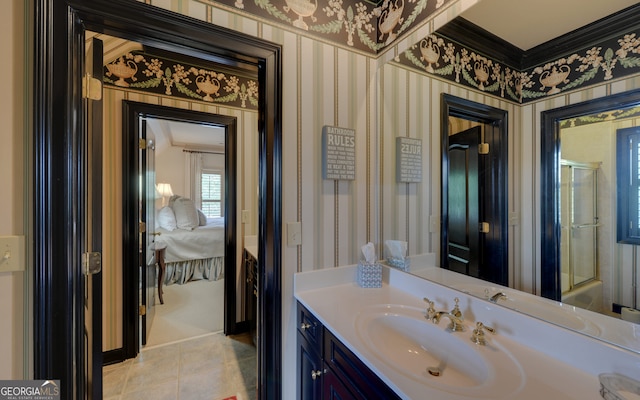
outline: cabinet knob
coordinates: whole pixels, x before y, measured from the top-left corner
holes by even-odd
[[[312,370],[311,374],[312,380],[315,380],[322,375],[323,371],[318,370]],[[325,373],[326,371],[326,370],[324,371]]]
[[[300,329],[303,331],[311,327],[311,325],[307,323],[303,322],[304,323],[301,323]]]

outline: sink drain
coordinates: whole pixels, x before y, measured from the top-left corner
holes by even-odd
[[[427,367],[427,372],[431,375],[437,377],[441,375],[441,370],[437,367],[429,367],[428,369]]]

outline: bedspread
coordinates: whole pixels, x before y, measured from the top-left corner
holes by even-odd
[[[157,236],[156,241],[167,245],[165,252],[165,262],[169,263],[211,258],[224,256],[224,218],[209,218],[206,226],[200,226],[190,231],[189,230],[177,229],[170,231],[159,227],[158,230],[161,234]]]

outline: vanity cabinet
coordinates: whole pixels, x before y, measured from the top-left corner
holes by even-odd
[[[364,400],[379,399],[400,399],[395,393],[340,341],[328,330],[299,302],[297,306],[298,322],[298,349],[297,353],[298,363],[298,399],[306,400],[311,399],[360,399]]]
[[[297,353],[298,367],[297,386],[298,394],[297,398],[301,400],[314,400],[322,398],[322,375],[324,372],[324,367],[322,359],[323,327],[319,321],[298,302],[297,312],[298,314],[297,320],[298,324],[297,336],[298,340]]]

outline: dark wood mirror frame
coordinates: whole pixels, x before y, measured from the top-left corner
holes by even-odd
[[[632,107],[640,104],[640,89],[639,89],[575,104],[541,112],[541,180],[540,184],[541,222],[541,296],[557,301],[561,300],[560,244],[561,232],[559,206],[559,188],[560,182],[558,182],[561,144],[560,139],[560,121],[572,118],[599,113],[615,109]]]

